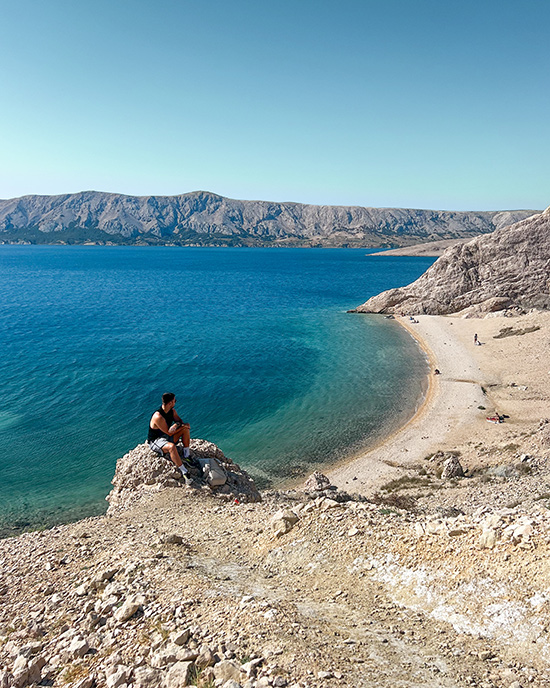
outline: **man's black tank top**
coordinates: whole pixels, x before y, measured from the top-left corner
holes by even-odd
[[[174,422],[173,408],[166,413],[161,406],[160,408],[156,410],[165,420],[167,425],[169,429]],[[149,426],[148,436],[147,438],[149,442],[152,442],[165,434],[160,429],[156,428],[152,428]]]

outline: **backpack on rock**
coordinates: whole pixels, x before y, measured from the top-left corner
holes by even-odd
[[[212,487],[220,486],[225,484],[227,480],[227,475],[225,470],[218,462],[215,458],[211,457],[199,458],[196,460],[200,465],[204,479]]]

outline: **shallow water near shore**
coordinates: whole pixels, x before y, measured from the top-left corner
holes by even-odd
[[[0,246],[0,380],[0,535],[104,512],[116,460],[145,438],[148,421],[163,391],[175,391],[179,414],[192,425],[192,435],[218,443],[225,453],[246,468],[262,486],[275,485],[314,466],[334,463],[394,430],[413,412],[420,399],[427,369],[425,358],[413,339],[392,320],[345,313],[379,291],[414,281],[434,260],[429,258],[370,257],[364,249],[231,249],[107,247]]]

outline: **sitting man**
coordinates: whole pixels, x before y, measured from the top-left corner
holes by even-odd
[[[175,410],[176,399],[174,393],[163,393],[162,398],[162,406],[153,414],[149,424],[149,428],[147,440],[150,448],[158,454],[163,455],[168,454],[173,462],[179,469],[184,477],[189,477],[186,469],[183,465],[176,444],[181,437],[183,445],[183,458],[189,458],[190,432],[190,425],[183,422]]]

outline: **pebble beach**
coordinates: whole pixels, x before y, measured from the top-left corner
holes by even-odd
[[[396,318],[421,345],[429,358],[431,371],[428,391],[422,404],[413,418],[401,429],[378,446],[354,458],[330,472],[331,479],[337,486],[367,494],[381,484],[402,474],[403,470],[439,450],[461,449],[474,464],[479,461],[473,448],[484,441],[505,442],[506,438],[527,429],[540,419],[548,416],[550,405],[550,365],[545,354],[549,349],[550,313],[538,311],[509,319],[497,314],[493,317],[467,319],[447,316],[416,316],[416,323],[405,317]],[[488,423],[487,418],[497,414],[509,416],[501,425]],[[477,333],[480,345],[473,344]],[[438,368],[440,375],[433,374]]]

